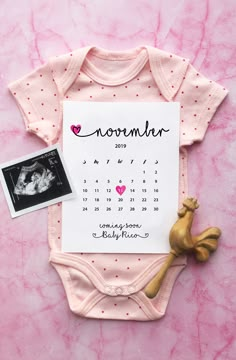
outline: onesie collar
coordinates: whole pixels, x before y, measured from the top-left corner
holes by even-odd
[[[109,51],[99,48],[92,48],[90,52],[84,61],[82,70],[90,77],[102,85],[114,86],[119,85],[126,83],[136,77],[140,72],[148,61],[148,56],[147,51],[144,47],[140,47],[127,51]],[[112,62],[117,61],[121,62],[128,61],[132,62],[123,70],[116,73],[107,75],[102,69],[100,69],[93,65],[89,58],[91,56],[105,60],[109,60],[112,65]]]
[[[68,70],[63,76],[60,82],[64,95],[76,79],[79,72],[83,64],[85,64],[85,68],[90,72],[91,68],[86,60],[86,58],[89,52],[108,59],[117,58],[123,58],[128,59],[138,57],[134,61],[134,65],[131,65],[130,71],[124,74],[122,81],[129,81],[142,69],[148,60],[149,60],[151,71],[156,83],[166,101],[172,101],[178,90],[182,82],[188,66],[189,64],[189,60],[150,46],[142,46],[128,50],[122,51],[113,51],[107,50],[94,46],[87,46],[74,51],[70,55],[70,61],[68,66]],[[116,80],[112,84],[112,79],[109,83],[109,85],[117,86]]]

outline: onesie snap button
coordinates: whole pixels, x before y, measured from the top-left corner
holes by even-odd
[[[116,294],[119,295],[123,293],[123,289],[121,287],[117,287],[115,290]]]
[[[134,293],[136,288],[134,286],[130,285],[129,287],[128,285],[128,289],[129,293]]]
[[[112,286],[107,286],[109,285],[105,286],[105,291],[107,294],[111,294],[113,290]]]

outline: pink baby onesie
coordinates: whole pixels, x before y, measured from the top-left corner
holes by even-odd
[[[94,47],[86,47],[58,57],[51,58],[49,62],[22,78],[8,85],[23,115],[27,130],[37,135],[49,145],[59,142],[62,146],[62,119],[63,100],[97,102],[180,102],[181,112],[180,137],[180,161],[179,204],[187,195],[187,157],[186,146],[202,140],[210,121],[218,107],[227,94],[227,90],[218,84],[204,77],[190,65],[188,60],[149,46],[143,46],[138,48],[121,52],[108,51]],[[158,271],[165,260],[167,254],[123,254],[65,253],[61,252],[61,203],[48,208],[48,232],[51,263],[57,271],[64,285],[70,308],[76,314],[86,317],[109,319],[136,320],[144,321],[158,319],[164,315],[174,282],[180,272],[186,265],[186,257],[177,258],[169,270],[158,294],[154,299],[148,299],[142,290]]]

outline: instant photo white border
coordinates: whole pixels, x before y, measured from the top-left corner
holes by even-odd
[[[0,179],[10,212],[12,218],[20,216],[30,212],[38,210],[43,208],[60,202],[66,200],[76,197],[76,193],[74,188],[66,166],[63,156],[62,152],[58,144],[54,145],[50,146],[38,151],[21,157],[4,163],[0,164]],[[42,203],[28,207],[26,209],[15,211],[9,191],[3,173],[3,169],[9,166],[16,165],[22,161],[29,160],[33,158],[47,153],[54,150],[57,150],[59,156],[72,192],[70,193]]]

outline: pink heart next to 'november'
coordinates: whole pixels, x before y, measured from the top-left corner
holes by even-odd
[[[126,189],[126,186],[124,185],[122,186],[116,186],[116,190],[119,195],[122,195]]]
[[[71,127],[70,127],[72,131],[75,135],[78,135],[81,129],[81,125],[77,124],[79,125],[71,125]]]

